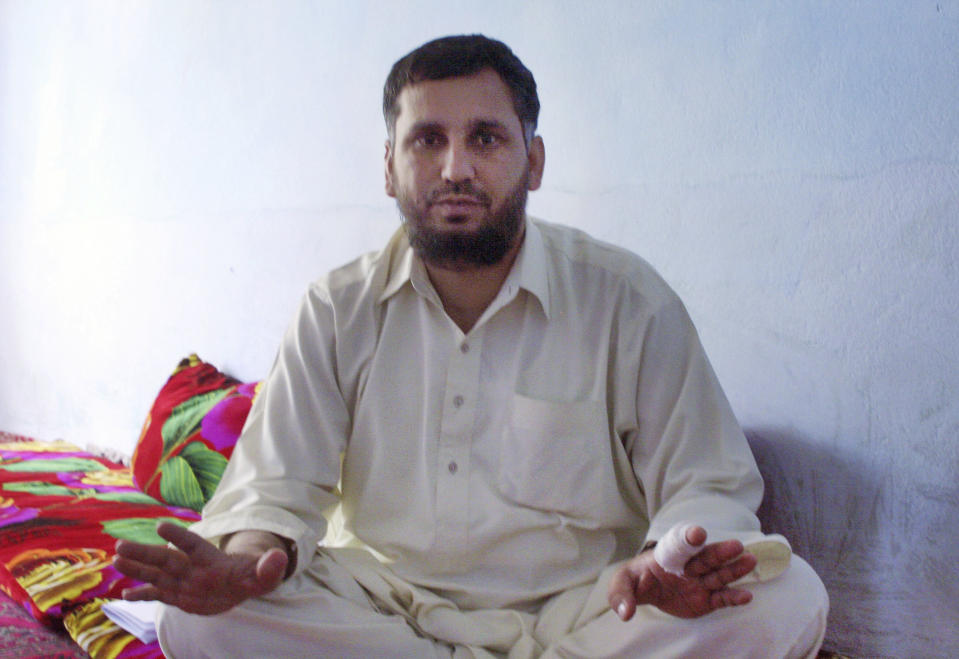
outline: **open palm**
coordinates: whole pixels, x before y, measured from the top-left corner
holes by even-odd
[[[611,606],[623,620],[630,620],[638,605],[650,604],[669,614],[683,618],[698,617],[720,608],[743,605],[751,601],[752,595],[748,590],[730,588],[729,584],[748,574],[756,565],[755,556],[743,553],[743,545],[735,539],[703,546],[701,550],[687,562],[682,575],[671,574],[656,562],[652,550],[644,551],[618,569],[612,578],[608,591],[608,599]],[[698,546],[705,542],[706,533],[700,526],[689,530],[691,544]]]
[[[225,553],[199,536],[175,524],[163,522],[157,526],[157,533],[174,546],[149,545],[122,540],[117,543],[114,564],[121,573],[146,583],[126,590],[122,594],[126,600],[157,600],[191,613],[210,615],[226,611],[247,599],[268,593],[282,581],[288,561],[286,553],[280,549],[271,549],[261,553]]]

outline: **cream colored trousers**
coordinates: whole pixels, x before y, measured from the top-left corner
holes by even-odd
[[[429,657],[534,659],[539,658],[710,657],[790,658],[815,657],[825,633],[828,598],[821,580],[804,560],[793,555],[789,569],[772,581],[742,585],[753,592],[753,601],[744,606],[719,610],[697,619],[678,619],[649,606],[641,606],[632,620],[623,623],[605,604],[609,568],[594,586],[572,589],[553,598],[535,614],[509,610],[460,611],[453,603],[398,579],[366,553],[352,550],[317,553],[309,568],[264,597],[248,601],[226,613],[214,616],[197,616],[163,605],[157,618],[161,647],[168,659],[209,658],[221,659],[282,657],[389,658],[416,659]]]

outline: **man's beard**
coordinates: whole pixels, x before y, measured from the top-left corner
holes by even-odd
[[[513,190],[507,195],[501,208],[495,212],[487,210],[478,229],[474,232],[464,232],[453,230],[437,230],[430,226],[426,217],[429,211],[429,203],[424,204],[424,209],[419,208],[408,199],[398,195],[397,204],[404,220],[404,225],[411,246],[424,262],[440,267],[452,269],[466,269],[493,265],[500,262],[514,245],[522,230],[528,191],[528,170]],[[435,199],[445,194],[468,194],[483,200],[489,199],[485,194],[474,190],[470,183],[450,185],[432,193],[428,199]]]

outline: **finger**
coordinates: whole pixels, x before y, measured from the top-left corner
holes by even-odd
[[[634,591],[635,585],[638,581],[628,567],[623,566],[614,573],[607,590],[607,600],[612,610],[624,621],[628,620],[634,615],[636,608],[636,601]]]
[[[154,586],[147,584],[139,586],[123,589],[121,595],[124,600],[131,601],[145,601],[160,600],[160,590]]]
[[[707,545],[697,554],[687,562],[685,569],[685,575],[689,577],[699,577],[714,570],[740,556],[744,549],[742,543],[737,540],[729,540]]]
[[[115,551],[116,555],[136,562],[160,566],[167,565],[171,560],[184,555],[178,550],[172,549],[164,545],[155,545],[137,543],[126,540],[120,540],[115,545]]]
[[[700,526],[692,526],[687,529],[685,536],[687,542],[693,546],[700,546],[705,542],[707,535],[706,530]]]
[[[726,589],[715,591],[710,595],[709,602],[711,610],[734,606],[741,606],[749,603],[752,599],[752,594],[749,590],[733,589]]]
[[[135,561],[121,556],[115,556],[113,562],[114,567],[123,574],[135,580],[164,586],[176,581],[185,573],[185,569],[179,567],[163,566]]]
[[[158,535],[174,545],[188,555],[193,562],[206,562],[220,555],[220,551],[212,544],[200,536],[175,523],[169,522],[161,522],[156,526]]]
[[[189,560],[183,552],[177,549],[162,545],[151,545],[136,543],[120,539],[115,546],[115,559],[125,559],[121,564],[139,564],[143,566],[151,566],[165,572],[179,576],[189,569]]]
[[[147,566],[137,561],[116,555],[112,561],[114,567],[123,574],[133,579],[141,581],[149,581],[143,577],[147,574]]]
[[[755,557],[751,554],[743,554],[734,561],[723,565],[712,572],[708,573],[700,578],[700,581],[705,588],[712,590],[718,590],[748,574],[755,568],[757,561]]]

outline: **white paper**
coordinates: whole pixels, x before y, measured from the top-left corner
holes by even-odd
[[[103,604],[102,609],[106,616],[116,624],[135,636],[144,643],[150,643],[156,640],[155,614],[159,603],[155,601],[135,601],[113,600]]]

